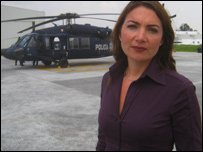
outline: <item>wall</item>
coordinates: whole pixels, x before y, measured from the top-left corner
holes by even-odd
[[[31,26],[32,26],[32,21],[18,21],[16,22],[11,22],[1,23],[1,49],[3,48],[7,48],[17,41],[18,37],[26,34],[31,32],[31,30],[27,32],[20,34],[17,33],[22,30]],[[30,10],[21,8],[13,7],[9,6],[1,5],[1,20],[5,20],[19,18],[32,17],[41,16],[45,16],[45,12],[41,11]],[[36,24],[42,21],[41,19],[41,21],[37,21]],[[40,27],[41,28],[44,26]]]

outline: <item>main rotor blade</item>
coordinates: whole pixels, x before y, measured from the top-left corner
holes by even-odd
[[[170,17],[172,19],[176,17],[178,15],[174,15]]]
[[[65,19],[65,18],[69,19],[74,18],[79,18],[81,16],[91,16],[96,15],[94,16],[99,15],[121,15],[117,13],[102,13],[86,14],[81,14],[79,15],[75,13],[67,13],[65,14],[61,14],[57,16],[46,16],[32,17],[22,18],[14,19],[4,20],[0,21],[3,23],[4,22],[12,22],[26,20],[30,20],[45,19],[60,18]]]
[[[3,20],[0,22],[12,22],[16,21],[29,20],[43,19],[49,19],[59,17],[57,16],[43,16],[41,17],[35,17],[23,18],[15,19]]]
[[[92,19],[100,20],[112,22],[118,22],[115,20],[105,19],[101,18],[89,17],[81,17],[79,18]]]
[[[43,22],[35,25],[27,28],[23,30],[18,32],[18,33],[22,33],[29,30],[40,26],[46,24],[60,20],[62,19],[57,19],[59,18],[55,19]]]
[[[79,16],[82,16],[80,17],[85,16],[91,16],[104,15],[121,15],[118,13],[96,13],[92,14],[79,14]]]
[[[74,19],[79,18],[81,17],[77,14],[68,13],[66,14],[62,14],[58,16],[54,19],[43,22],[35,25],[27,28],[17,33],[22,33],[26,31],[34,28],[39,26],[53,22],[60,20],[67,19],[71,19],[76,18]]]
[[[16,19],[12,19],[0,21],[3,22],[12,22],[17,21],[28,20],[45,19],[52,19],[35,25],[27,28],[17,33],[21,33],[31,29],[35,28],[39,26],[53,22],[60,20],[67,19],[75,19],[79,18],[94,19],[106,21],[113,22],[117,22],[114,20],[107,19],[92,17],[86,17],[84,16],[103,15],[121,15],[117,13],[101,13],[87,14],[83,14],[79,15],[75,13],[68,13],[64,14],[60,14],[59,16],[50,16],[34,17],[22,18]]]

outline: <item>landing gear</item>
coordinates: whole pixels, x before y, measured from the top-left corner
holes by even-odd
[[[52,61],[46,61],[44,60],[42,61],[44,65],[49,66],[51,65]]]
[[[69,65],[68,60],[66,57],[64,57],[60,59],[62,60],[59,61],[59,66],[63,68],[64,68],[68,67],[68,63]]]
[[[68,66],[69,64],[67,58],[63,57],[65,58],[62,58],[58,61],[54,61],[55,65],[59,66],[63,68],[69,67]],[[49,66],[51,65],[52,61],[42,61],[44,65]]]
[[[23,63],[25,62],[22,60],[20,60],[20,65],[23,66],[25,65]]]
[[[24,66],[24,60],[19,60],[21,66]],[[17,66],[18,60],[15,60],[15,66]]]
[[[38,60],[33,60],[33,66],[38,66]]]

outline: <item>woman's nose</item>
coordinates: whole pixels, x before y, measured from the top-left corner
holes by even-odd
[[[146,37],[147,39],[146,35],[146,31],[143,29],[141,29],[136,32],[135,40],[138,42],[146,42]]]

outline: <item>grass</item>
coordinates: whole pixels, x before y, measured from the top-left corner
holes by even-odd
[[[197,52],[197,49],[202,45],[175,45],[174,48],[175,51],[178,52]]]

